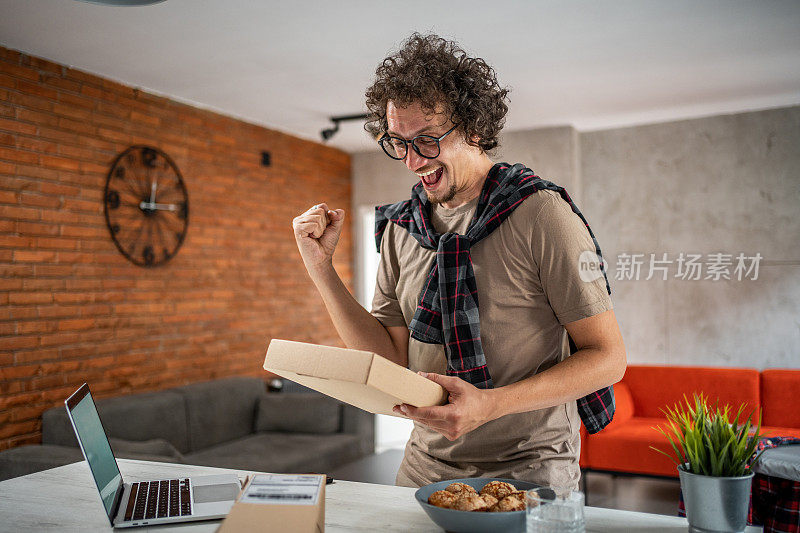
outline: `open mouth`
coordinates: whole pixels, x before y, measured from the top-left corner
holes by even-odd
[[[443,175],[444,168],[440,166],[437,170],[429,174],[420,177],[423,183],[426,188],[432,188],[436,186],[441,179]]]

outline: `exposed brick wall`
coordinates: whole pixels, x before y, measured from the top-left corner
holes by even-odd
[[[340,345],[319,297],[304,270],[293,239],[290,219],[320,200],[350,210],[350,157],[339,150],[182,104],[0,46],[0,361],[0,449],[40,441],[41,412],[60,403],[85,380],[99,397],[166,388],[228,375],[264,376],[261,366],[268,340],[274,337]],[[134,143],[153,145],[170,155],[181,171],[190,196],[189,232],[177,256],[160,268],[135,267],[114,246],[103,216],[103,193],[107,172],[116,155]],[[345,283],[351,287],[352,231],[348,221],[334,262]],[[270,151],[273,164],[267,168],[260,165],[261,150]]]

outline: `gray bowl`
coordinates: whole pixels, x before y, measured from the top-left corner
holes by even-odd
[[[432,493],[438,490],[443,490],[452,483],[459,482],[467,484],[479,491],[490,481],[501,481],[510,483],[520,490],[530,490],[541,486],[534,483],[524,481],[500,478],[466,478],[449,480],[433,483],[419,488],[415,494],[415,498],[434,523],[446,531],[456,533],[508,532],[512,533],[524,532],[526,528],[525,519],[525,511],[497,512],[476,512],[462,511],[437,507],[427,503],[428,499]]]

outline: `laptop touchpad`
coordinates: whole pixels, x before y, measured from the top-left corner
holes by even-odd
[[[240,488],[237,484],[221,484],[201,486],[193,486],[194,503],[206,503],[222,501],[230,501],[235,500],[239,492]]]

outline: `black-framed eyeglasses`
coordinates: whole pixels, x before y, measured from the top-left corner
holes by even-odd
[[[386,134],[378,141],[385,153],[391,158],[397,160],[403,160],[407,156],[409,143],[416,153],[422,157],[428,159],[433,159],[439,156],[440,152],[440,141],[457,128],[456,124],[453,127],[438,138],[430,135],[419,135],[410,140],[406,140],[398,137],[390,136]]]

